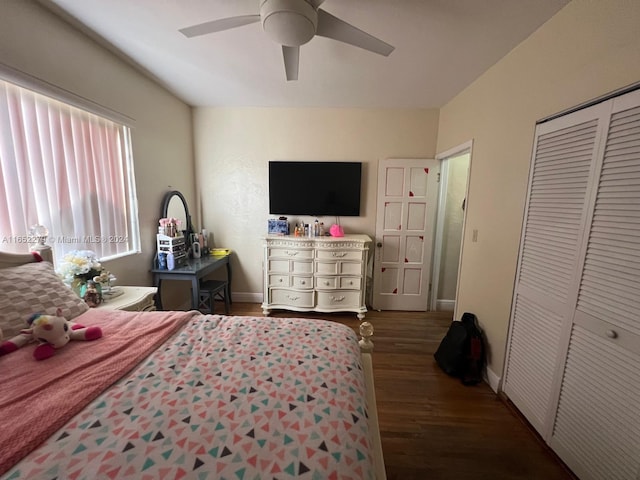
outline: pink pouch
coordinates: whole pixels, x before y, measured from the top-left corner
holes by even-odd
[[[334,237],[342,237],[344,236],[344,232],[343,228],[339,225],[337,224],[333,224],[330,228],[330,235]]]

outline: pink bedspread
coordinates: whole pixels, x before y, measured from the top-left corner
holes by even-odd
[[[2,422],[0,433],[0,475],[50,436],[97,396],[140,362],[194,316],[198,312],[152,312],[140,313],[91,310],[74,320],[86,326],[99,325],[103,331],[103,338],[91,342],[73,341],[60,350],[51,358],[38,362],[32,356],[35,344],[28,345],[13,353],[0,357],[0,366],[2,387],[0,391],[0,418]]]

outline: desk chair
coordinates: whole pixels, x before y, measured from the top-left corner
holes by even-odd
[[[229,285],[227,281],[215,280],[208,280],[204,281],[201,281],[199,287],[199,310],[203,311],[204,310],[208,313],[213,314],[215,310],[215,300],[218,299],[224,301],[225,307],[225,314],[228,315],[230,311],[230,296]]]

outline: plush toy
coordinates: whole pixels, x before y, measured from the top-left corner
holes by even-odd
[[[61,311],[59,308],[56,316],[39,314],[32,315],[28,320],[30,328],[22,330],[20,334],[0,344],[0,356],[14,351],[34,340],[40,342],[34,351],[33,355],[36,360],[44,360],[54,355],[55,349],[62,348],[71,340],[82,340],[89,341],[103,337],[100,327],[86,327],[67,320],[61,315]]]

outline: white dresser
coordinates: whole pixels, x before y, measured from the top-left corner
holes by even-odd
[[[262,306],[263,314],[268,315],[272,309],[282,309],[298,311],[335,312],[341,311],[356,312],[359,319],[363,319],[367,310],[365,304],[366,278],[366,270],[369,246],[371,239],[365,235],[346,235],[342,237],[315,237],[267,236],[264,242],[264,300]]]

